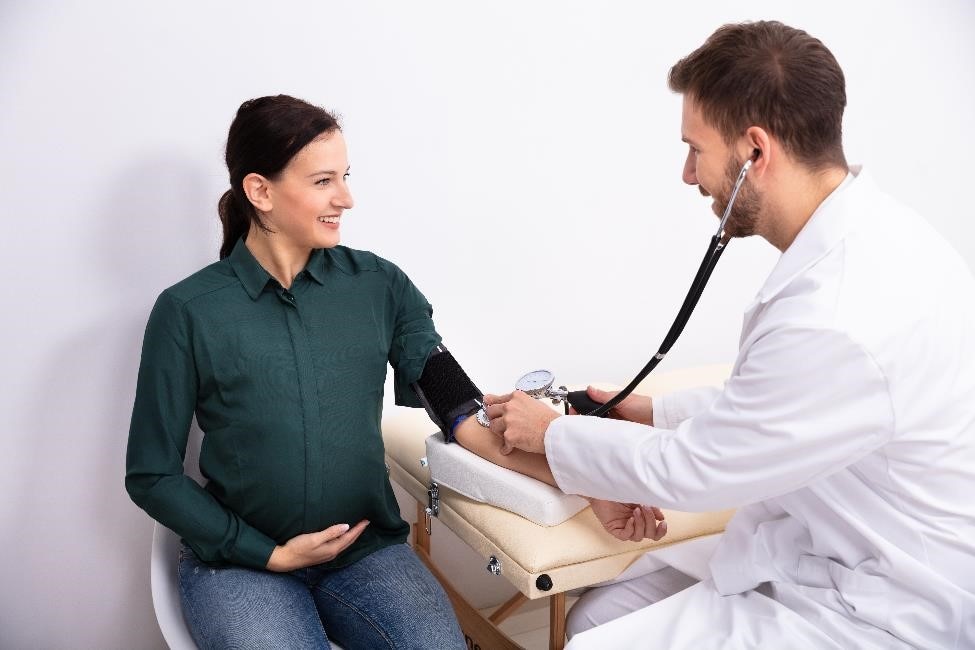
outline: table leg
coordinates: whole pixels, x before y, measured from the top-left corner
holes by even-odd
[[[519,592],[493,612],[489,618],[490,622],[496,625],[500,624],[518,609],[523,604],[529,599],[520,592]]]
[[[561,650],[565,647],[566,594],[563,592],[550,596],[550,639],[549,646],[550,650]]]

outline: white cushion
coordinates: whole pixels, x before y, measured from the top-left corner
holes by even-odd
[[[581,497],[565,494],[559,490],[533,478],[497,465],[467,450],[459,444],[446,444],[440,431],[426,438],[426,454],[432,480],[472,499],[499,507],[519,515],[541,526],[555,526],[567,520],[588,506],[588,502]]]

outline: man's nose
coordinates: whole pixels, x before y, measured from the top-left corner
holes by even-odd
[[[697,185],[698,181],[696,175],[696,161],[693,152],[689,152],[686,158],[682,174],[682,179],[686,184],[693,185]]]

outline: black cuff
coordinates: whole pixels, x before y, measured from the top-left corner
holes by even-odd
[[[428,414],[442,432],[447,443],[453,441],[452,425],[458,416],[472,413],[478,409],[483,399],[483,394],[473,383],[447,349],[441,345],[433,350],[427,360],[420,378],[413,387]]]

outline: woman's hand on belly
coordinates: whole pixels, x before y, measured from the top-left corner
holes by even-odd
[[[327,562],[334,559],[357,539],[370,522],[363,519],[351,528],[346,524],[336,524],[322,531],[297,535],[282,545],[275,547],[266,566],[268,570],[278,572],[287,572]]]

